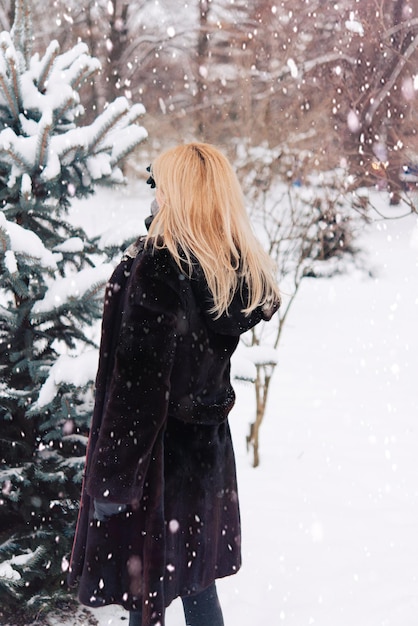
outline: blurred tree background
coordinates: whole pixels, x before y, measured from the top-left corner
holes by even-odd
[[[164,145],[196,139],[217,143],[234,156],[237,144],[281,146],[288,156],[280,165],[278,173],[283,179],[302,180],[313,170],[326,171],[342,165],[348,173],[351,188],[377,184],[388,187],[395,204],[404,188],[402,169],[417,161],[418,27],[418,0],[364,0],[354,3],[350,0],[251,0],[190,0],[174,4],[169,0],[46,0],[34,6],[35,48],[55,37],[64,49],[82,39],[102,62],[101,75],[88,86],[91,117],[120,94],[144,104],[147,111],[148,148],[151,153]],[[3,1],[0,5],[0,27],[9,29],[14,2]]]

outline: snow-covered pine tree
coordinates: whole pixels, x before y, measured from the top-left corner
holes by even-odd
[[[80,125],[83,109],[80,103],[79,89],[100,67],[82,42],[63,54],[56,41],[51,42],[43,56],[31,53],[30,7],[28,1],[17,0],[13,31],[0,34],[0,440],[0,621],[22,609],[31,614],[50,607],[65,590],[63,583],[74,528],[91,404],[97,354],[92,340],[91,325],[100,317],[103,287],[111,268],[95,245],[82,230],[71,225],[67,213],[72,198],[91,195],[96,184],[122,183],[121,161],[146,137],[146,131],[137,122],[144,112],[142,105],[129,106],[125,98],[118,98],[101,113],[91,125]]]

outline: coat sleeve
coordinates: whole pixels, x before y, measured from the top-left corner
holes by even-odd
[[[109,380],[97,442],[94,449],[86,478],[86,490],[89,495],[101,501],[136,504],[140,501],[155,443],[165,426],[170,392],[170,378],[177,341],[177,321],[180,307],[178,295],[167,277],[168,267],[150,253],[145,253],[132,268],[132,276],[127,287],[126,302],[111,376]]]

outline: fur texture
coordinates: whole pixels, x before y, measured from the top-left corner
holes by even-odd
[[[277,307],[266,312],[259,309],[249,316],[242,315],[242,298],[237,294],[229,313],[214,321],[208,312],[213,303],[198,268],[191,278],[182,273],[166,250],[150,251],[139,241],[122,259],[106,288],[99,366],[96,383],[96,400],[90,435],[80,510],[70,567],[69,584],[78,584],[81,603],[95,607],[116,602],[129,610],[142,607],[144,625],[164,624],[164,609],[176,597],[197,593],[210,585],[215,579],[235,573],[241,565],[239,508],[234,455],[227,417],[235,398],[230,382],[230,359],[242,333],[263,319],[269,319]],[[94,518],[93,500],[126,504],[127,509],[103,522]]]

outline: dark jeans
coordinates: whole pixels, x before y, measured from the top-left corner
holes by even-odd
[[[215,582],[206,589],[196,595],[188,596],[182,598],[183,607],[186,621],[186,626],[224,626],[223,616],[217,594]],[[141,611],[131,611],[129,614],[129,626],[142,626],[142,615]]]

